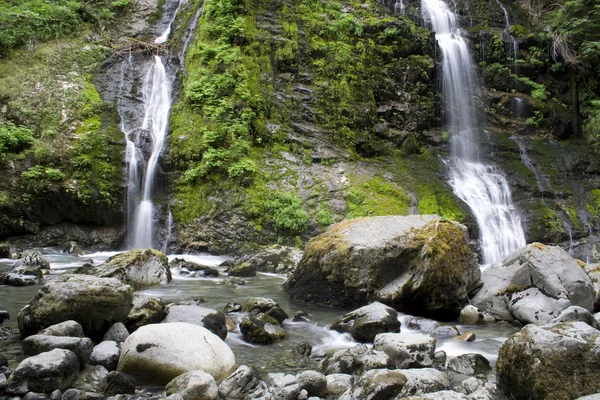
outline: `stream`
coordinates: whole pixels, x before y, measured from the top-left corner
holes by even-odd
[[[140,292],[160,298],[168,304],[200,297],[206,300],[200,306],[221,310],[228,302],[244,303],[249,297],[266,297],[274,299],[290,315],[301,310],[311,314],[313,323],[285,321],[283,325],[290,335],[285,340],[271,345],[256,345],[245,342],[238,328],[229,333],[225,341],[232,349],[240,365],[251,365],[264,372],[280,372],[293,373],[317,367],[319,355],[338,349],[353,347],[357,344],[348,334],[341,334],[326,328],[327,324],[350,310],[337,309],[297,302],[289,298],[281,289],[286,276],[260,272],[256,277],[244,278],[245,285],[231,285],[226,283],[225,267],[217,267],[228,258],[223,256],[178,254],[168,256],[170,261],[175,257],[220,269],[220,276],[212,278],[193,278],[178,276],[178,270],[173,270],[173,279],[170,283],[149,288]],[[476,333],[476,341],[466,342],[450,338],[438,339],[437,350],[444,350],[449,358],[466,353],[481,353],[494,365],[501,345],[507,337],[519,330],[514,326],[499,324],[484,326],[457,326],[462,334],[470,330]],[[94,264],[98,265],[117,252],[99,252],[79,256],[61,253],[57,248],[38,248],[50,263],[51,269],[46,281],[59,274],[67,273],[92,259]],[[0,308],[10,311],[11,318],[2,324],[17,332],[17,316],[20,309],[28,303],[41,286],[36,285],[24,287],[3,286],[0,292]],[[23,358],[19,338],[0,342],[0,353],[7,357],[11,368],[15,368]],[[313,357],[304,362],[293,354],[294,347],[302,341],[310,342],[313,346]],[[0,259],[0,273],[9,270],[16,260]],[[408,323],[413,317],[399,314],[403,332],[409,332]],[[229,314],[230,318],[235,319],[236,314]]]

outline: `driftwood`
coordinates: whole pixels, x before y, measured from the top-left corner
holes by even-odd
[[[114,53],[118,54],[145,53],[151,55],[159,55],[167,53],[167,47],[165,43],[160,44],[150,43],[142,41],[132,38],[128,38],[125,46],[119,49]]]

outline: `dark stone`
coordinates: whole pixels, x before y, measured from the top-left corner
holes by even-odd
[[[306,342],[301,342],[293,349],[294,353],[302,357],[308,357],[311,355],[313,346],[310,343]]]
[[[223,311],[225,314],[237,312],[241,312],[242,310],[242,305],[238,303],[230,303],[226,304],[223,310]]]
[[[363,342],[372,342],[377,334],[388,332],[399,332],[401,325],[397,312],[393,309],[379,302],[375,302],[344,315],[332,323],[330,328],[339,332],[349,332],[355,340]]]
[[[136,380],[133,376],[120,372],[112,371],[105,377],[101,384],[101,387],[104,394],[108,396],[119,394],[135,394],[135,389],[137,384]]]

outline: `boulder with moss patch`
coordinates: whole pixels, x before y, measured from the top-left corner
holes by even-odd
[[[104,278],[82,275],[63,275],[42,287],[28,304],[18,314],[19,331],[23,337],[29,336],[38,332],[39,330],[64,321],[73,320],[81,324],[87,336],[100,339],[105,332],[112,324],[125,318],[132,306],[133,291],[131,287],[114,278]]]
[[[565,400],[600,392],[600,332],[583,322],[567,322],[540,326],[529,325],[506,341],[500,350],[496,367],[500,386],[510,397],[516,399]]]
[[[295,299],[332,306],[341,307],[365,303],[370,299],[375,299],[406,312],[434,315],[458,314],[461,305],[469,294],[479,283],[480,272],[469,245],[466,227],[455,222],[443,220],[435,215],[413,215],[357,218],[333,225],[327,232],[312,239],[307,245],[302,259],[293,275],[284,285],[286,292]]]
[[[482,275],[483,285],[479,292],[472,298],[472,305],[493,315],[496,319],[508,321],[518,320],[523,323],[547,323],[559,315],[561,311],[571,306],[580,306],[589,311],[593,311],[594,292],[592,281],[582,268],[560,247],[533,243],[521,249],[488,267]]]
[[[80,268],[75,272],[102,277],[114,277],[132,286],[136,289],[141,289],[153,285],[170,282],[172,277],[167,257],[162,253],[153,249],[137,249],[131,251],[118,254],[111,257],[104,263],[97,267],[84,267]]]

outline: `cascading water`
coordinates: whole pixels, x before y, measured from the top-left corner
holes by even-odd
[[[484,264],[489,264],[525,245],[525,239],[520,219],[512,202],[509,185],[501,172],[493,166],[481,162],[477,143],[478,121],[476,101],[478,94],[476,75],[468,44],[458,25],[456,16],[443,0],[422,0],[422,15],[436,33],[436,38],[442,54],[443,89],[445,107],[452,136],[451,143],[452,159],[450,165],[450,182],[455,194],[469,205],[479,225],[481,248]]]
[[[155,206],[153,201],[159,165],[158,161],[166,139],[172,102],[172,89],[175,76],[179,70],[176,64],[183,65],[187,48],[201,14],[201,6],[182,35],[182,49],[177,55],[170,57],[155,54],[151,57],[140,55],[130,55],[127,60],[121,61],[120,73],[121,77],[118,90],[117,105],[122,120],[121,127],[126,136],[127,146],[126,154],[127,170],[127,236],[126,247],[132,248],[156,247],[155,230]],[[169,10],[160,32],[154,41],[157,46],[168,41],[177,13],[188,4],[188,0],[174,0],[164,7]],[[169,225],[164,247],[170,235],[172,221],[166,221]],[[171,60],[176,61],[174,66],[167,68]],[[138,80],[142,90],[136,90]]]

